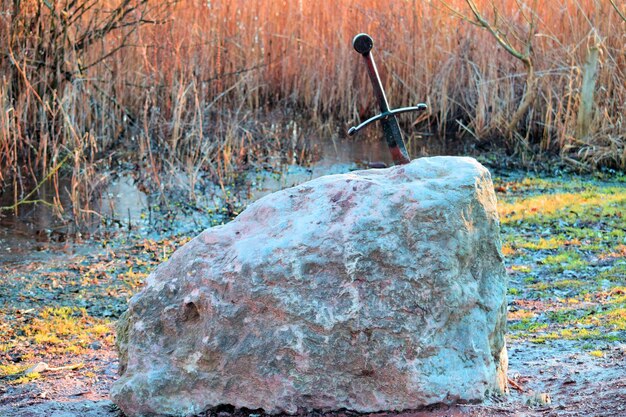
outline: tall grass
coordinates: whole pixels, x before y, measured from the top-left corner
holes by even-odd
[[[161,189],[173,178],[162,173],[179,172],[193,194],[196,185],[207,180],[227,183],[248,166],[267,163],[275,153],[305,159],[304,144],[291,139],[293,127],[287,122],[297,117],[318,130],[318,135],[344,137],[340,130],[374,113],[375,106],[362,61],[350,47],[353,35],[363,31],[373,35],[378,64],[392,105],[406,105],[427,101],[431,111],[412,122],[420,130],[514,151],[529,162],[554,153],[576,166],[626,168],[626,23],[607,0],[568,0],[540,3],[535,9],[521,0],[476,1],[488,18],[495,4],[507,21],[503,34],[522,37],[531,30],[533,68],[537,79],[537,95],[512,134],[506,128],[525,94],[526,68],[495,42],[491,34],[462,20],[440,1],[326,0],[309,1],[243,0],[187,0],[169,4],[148,0],[83,0],[79,1],[3,0],[0,21],[0,106],[0,188],[18,202],[46,176],[71,175],[76,214],[89,209],[85,204],[105,179],[105,169],[131,163],[148,188]],[[598,50],[598,62],[593,94],[580,95],[590,51]],[[63,17],[84,3],[92,6],[73,21]],[[470,13],[464,0],[450,0],[447,5],[464,14]],[[585,106],[585,136],[577,127],[581,106]],[[530,29],[526,17],[532,14],[537,25]],[[132,9],[122,16],[111,11]],[[117,15],[114,26],[105,24]]]

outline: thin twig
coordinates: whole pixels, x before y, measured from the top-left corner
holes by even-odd
[[[0,211],[4,211],[15,210],[19,206],[23,204],[42,202],[39,200],[28,200],[32,195],[36,193],[41,186],[46,182],[64,165],[67,160],[72,154],[68,153],[48,174],[42,181],[40,181],[37,185],[27,196],[10,206],[0,206]],[[54,206],[54,204],[48,203],[48,205]]]

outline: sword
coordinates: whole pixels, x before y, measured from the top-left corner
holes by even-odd
[[[427,108],[427,104],[421,103],[416,106],[399,108],[390,110],[388,102],[381,82],[373,56],[371,53],[373,46],[373,39],[367,34],[362,33],[355,36],[353,40],[353,47],[365,59],[369,76],[381,111],[381,113],[369,119],[355,127],[349,129],[348,133],[351,137],[368,125],[376,121],[381,121],[383,132],[395,165],[405,164],[410,162],[410,158],[405,146],[396,116],[397,114],[414,111],[422,111]]]

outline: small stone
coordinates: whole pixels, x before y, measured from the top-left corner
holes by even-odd
[[[373,161],[368,164],[368,168],[373,169],[380,169],[387,168],[387,164],[386,163],[377,161]]]
[[[47,363],[43,362],[38,362],[38,363],[32,366],[26,370],[24,372],[25,376],[30,374],[43,372],[49,369],[49,365]]]
[[[528,396],[526,400],[526,404],[531,407],[542,406],[551,404],[551,397],[549,393],[535,393],[533,394]]]

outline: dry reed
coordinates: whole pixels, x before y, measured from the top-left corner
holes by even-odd
[[[133,164],[149,188],[164,188],[163,172],[182,172],[191,194],[203,180],[231,183],[244,168],[265,163],[276,153],[304,158],[303,143],[293,144],[287,120],[295,114],[320,129],[337,124],[344,128],[373,113],[374,105],[363,65],[351,47],[351,38],[358,32],[369,32],[375,40],[379,65],[392,105],[409,105],[425,100],[431,109],[413,124],[437,135],[456,134],[460,141],[475,141],[516,152],[531,162],[547,154],[560,154],[564,160],[592,167],[626,168],[626,25],[615,3],[599,0],[570,0],[534,3],[517,0],[476,1],[477,6],[487,19],[494,19],[493,10],[500,10],[500,32],[514,43],[530,40],[536,94],[511,133],[509,124],[527,93],[527,67],[499,46],[490,33],[465,22],[449,9],[471,17],[466,1],[368,0],[327,1],[225,0],[185,1],[170,4],[135,0],[88,0],[45,2],[41,0],[2,0],[0,31],[3,58],[0,64],[0,188],[18,202],[46,176],[71,175],[75,216],[90,210],[84,205],[97,190],[104,171],[121,163]],[[591,104],[581,97],[586,63],[591,50],[598,50],[598,62]],[[581,106],[585,106],[585,136],[577,129]],[[76,20],[67,20],[64,14],[71,5]],[[84,12],[75,8],[83,4],[91,7]],[[114,25],[105,25],[116,16]]]

